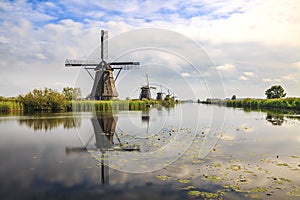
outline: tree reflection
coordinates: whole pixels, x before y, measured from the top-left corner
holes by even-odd
[[[49,131],[53,129],[60,127],[58,126],[63,126],[64,129],[73,129],[81,126],[81,118],[77,118],[72,116],[47,116],[41,115],[39,116],[33,116],[29,118],[27,117],[18,119],[19,124],[21,125],[25,125],[30,128],[31,128],[35,131],[43,130],[45,131]]]
[[[282,114],[277,114],[269,112],[267,112],[266,120],[272,124],[273,125],[277,126],[281,126],[285,120],[284,119],[284,115]]]

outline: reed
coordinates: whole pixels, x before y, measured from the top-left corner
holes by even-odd
[[[291,97],[289,98],[267,99],[254,99],[248,98],[240,100],[221,100],[213,103],[215,104],[224,105],[230,107],[237,107],[256,108],[276,108],[283,109],[300,110],[300,98]]]
[[[0,112],[3,113],[14,112],[18,112],[23,110],[23,106],[22,103],[20,103],[16,101],[0,101]]]
[[[71,101],[67,103],[67,108],[65,108],[69,111],[83,112],[88,111],[97,111],[95,112],[102,111],[109,111],[130,110],[143,110],[147,109],[147,102],[140,100],[118,100],[108,101],[102,100],[104,101],[97,101],[88,100],[84,101]]]

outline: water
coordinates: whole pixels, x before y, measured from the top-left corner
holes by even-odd
[[[272,112],[244,111],[240,109],[194,104],[181,104],[172,109],[160,108],[153,108],[149,111],[135,111],[131,112],[123,111],[99,114],[91,113],[67,113],[8,116],[0,116],[0,156],[1,160],[0,171],[0,193],[1,199],[139,199],[201,199],[205,198],[224,199],[267,199],[298,199],[300,194],[300,115],[285,115]]]

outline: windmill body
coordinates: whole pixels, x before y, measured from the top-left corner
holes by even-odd
[[[94,81],[90,97],[93,100],[110,100],[114,99],[118,97],[118,93],[115,86],[115,82],[121,71],[122,70],[129,70],[139,66],[139,62],[113,62],[107,63],[103,58],[107,58],[107,54],[108,40],[107,42],[108,35],[108,31],[101,30],[101,56],[100,54],[101,59],[100,63],[90,60],[74,60],[66,59],[65,64],[66,67],[83,67],[89,74]],[[113,76],[113,70],[119,70],[115,79]],[[89,70],[94,70],[95,74],[93,77]]]
[[[153,89],[157,89],[156,88],[149,85],[148,74],[146,74],[147,84],[147,85],[141,87],[140,98],[138,99],[142,100],[144,98],[150,100],[151,98],[151,91],[149,90]]]
[[[163,93],[161,92],[157,92],[157,95],[156,100],[160,101],[163,100]]]

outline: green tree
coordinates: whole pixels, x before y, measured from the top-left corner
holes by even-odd
[[[77,100],[81,99],[81,92],[80,88],[76,88],[67,87],[63,88],[62,94],[66,97],[67,100]]]
[[[280,85],[275,85],[265,91],[265,95],[267,96],[267,99],[282,98],[286,96],[286,92],[285,94],[283,87]]]
[[[22,103],[24,105],[24,109],[27,111],[52,111],[61,110],[65,109],[66,101],[66,99],[64,95],[56,91],[51,89],[45,88],[44,90],[36,89],[35,89],[24,95],[18,97],[18,101]]]

